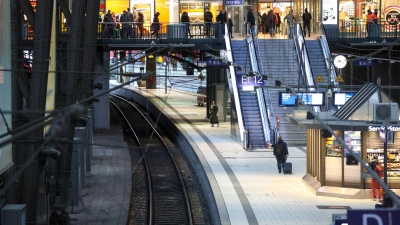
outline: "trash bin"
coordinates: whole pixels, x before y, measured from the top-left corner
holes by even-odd
[[[185,24],[170,24],[172,25],[167,25],[167,34],[168,38],[187,38],[187,25]]]

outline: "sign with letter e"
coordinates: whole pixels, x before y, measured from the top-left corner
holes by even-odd
[[[400,210],[377,209],[376,209],[374,210],[348,210],[347,213],[347,219],[348,225],[381,225],[394,224],[398,223],[400,216]]]

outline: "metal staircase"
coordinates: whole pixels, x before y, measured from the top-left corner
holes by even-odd
[[[249,144],[252,149],[266,146],[262,124],[259,106],[257,97],[256,92],[244,91],[239,86],[238,89],[240,103],[242,110],[243,121],[245,130],[248,132]],[[246,41],[240,40],[232,40],[231,43],[232,47],[232,51],[234,63],[243,67],[239,70],[237,66],[235,69],[236,75],[240,75],[247,74],[251,69],[251,63],[248,51],[248,47]]]
[[[270,75],[276,79],[279,79],[285,85],[303,85],[302,79],[299,79],[300,71],[297,55],[294,43],[292,39],[258,39],[258,46],[257,50],[260,51],[260,60],[264,73]],[[292,114],[294,107],[279,107],[279,91],[285,91],[285,88],[275,87],[277,88],[269,88],[269,90],[263,93],[270,93],[265,95],[266,101],[271,103],[268,107],[271,107],[273,112],[272,117],[279,118],[279,122],[275,121],[277,131],[289,145],[306,145],[306,130],[298,128],[290,122],[286,120],[286,114]],[[268,79],[268,86],[275,86],[275,80]]]

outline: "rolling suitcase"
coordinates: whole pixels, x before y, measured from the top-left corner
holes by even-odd
[[[287,162],[283,164],[283,173],[285,174],[289,173],[292,174],[292,164],[291,162]]]

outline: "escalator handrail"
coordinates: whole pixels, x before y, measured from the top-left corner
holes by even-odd
[[[264,103],[266,107],[267,111],[268,125],[270,129],[271,130],[276,130],[275,125],[275,118],[274,109],[273,111],[271,96],[268,88],[263,88],[263,92],[266,92],[267,94],[264,93],[264,96],[267,95],[267,98],[264,97]],[[262,65],[258,65],[261,70],[262,73],[267,73],[266,70],[268,68],[264,68],[264,64],[260,64]],[[256,50],[257,60],[258,58],[261,59],[260,51],[258,51]],[[260,49],[259,42],[257,42],[257,47],[256,49]],[[259,62],[258,60],[256,61]]]
[[[333,84],[334,87],[338,87],[339,84],[338,83],[336,80],[337,77],[336,72],[334,66],[332,62],[333,59],[332,59],[330,51],[329,44],[326,37],[325,32],[325,26],[324,28],[323,23],[320,22],[319,24],[320,30],[319,40],[321,44],[325,60],[325,62],[330,74],[330,83]]]
[[[244,141],[244,135],[243,135],[245,130],[243,116],[241,107],[240,102],[238,90],[236,83],[236,77],[235,68],[233,64],[232,63],[229,67],[230,77],[232,84],[232,89],[234,94],[234,98],[236,109],[237,114],[238,112],[238,122],[241,141]],[[224,37],[225,41],[226,51],[227,60],[230,62],[234,62],[232,51],[231,42],[230,37],[228,33],[227,25],[225,25],[225,33]]]
[[[316,91],[314,83],[313,75],[311,69],[310,62],[307,51],[302,29],[300,24],[297,23],[295,26],[296,27],[296,31],[294,35],[295,44],[296,52],[297,54],[301,72],[305,75],[307,88],[308,91]],[[316,112],[320,112],[322,108],[318,107],[313,107],[314,111]]]

